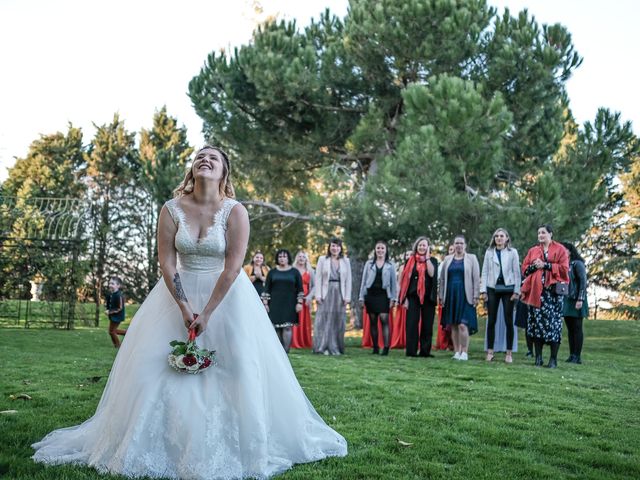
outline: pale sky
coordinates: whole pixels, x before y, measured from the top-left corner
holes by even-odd
[[[165,104],[170,114],[187,127],[190,144],[202,144],[201,122],[194,112],[186,94],[189,82],[199,71],[210,52],[247,43],[257,19],[250,0],[0,0],[0,182],[5,178],[16,157],[25,157],[31,142],[43,134],[66,131],[68,122],[83,129],[85,143],[89,143],[94,133],[93,123],[100,125],[110,121],[117,111],[131,132],[151,127],[153,112]],[[527,7],[540,23],[563,23],[572,34],[574,46],[585,60],[567,85],[573,112],[580,123],[593,119],[599,106],[622,112],[622,119],[633,121],[635,133],[640,133],[640,97],[635,90],[640,71],[636,60],[640,34],[634,23],[640,16],[640,2],[632,0],[488,0],[501,10],[508,6],[513,13]],[[342,18],[346,13],[348,0],[260,0],[265,14],[297,20],[299,26],[305,25],[327,7]]]

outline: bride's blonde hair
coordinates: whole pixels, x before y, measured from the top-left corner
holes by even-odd
[[[230,164],[228,156],[221,148],[210,145],[205,145],[197,151],[194,157],[194,160],[202,150],[210,149],[217,151],[221,156],[223,160],[223,176],[220,182],[219,190],[220,194],[228,198],[235,198],[235,192],[230,178]],[[192,165],[187,172],[182,182],[174,191],[174,197],[179,197],[193,193],[195,182],[192,167]]]

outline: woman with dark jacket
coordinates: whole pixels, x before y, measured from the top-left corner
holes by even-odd
[[[375,257],[366,262],[363,271],[359,299],[360,307],[365,305],[370,325],[370,333],[373,346],[373,354],[379,353],[378,338],[378,317],[382,325],[383,349],[380,355],[388,355],[390,343],[389,314],[390,310],[397,299],[398,290],[395,266],[389,259],[388,247],[385,241],[379,240],[375,246]]]
[[[583,330],[582,328],[583,318],[588,316],[587,291],[587,277],[585,263],[574,245],[563,241],[562,244],[567,250],[569,254],[570,265],[569,270],[569,285],[568,296],[565,298],[563,311],[569,339],[570,356],[566,361],[571,363],[581,364],[581,354],[583,343]]]
[[[418,237],[413,246],[413,255],[409,258],[404,267],[400,283],[399,302],[407,311],[406,320],[406,355],[412,357],[418,356],[425,357],[433,357],[431,351],[434,319],[437,302],[437,283],[438,261],[430,255],[429,240],[425,237]],[[420,349],[418,353],[418,338],[419,339]]]
[[[528,305],[528,319],[527,334],[534,339],[535,353],[535,366],[542,366],[543,362],[542,353],[543,346],[546,342],[552,348],[548,368],[557,368],[557,355],[561,341],[563,308],[563,299],[558,289],[557,284],[568,284],[569,257],[564,245],[552,240],[553,230],[549,224],[538,227],[538,244],[530,249],[522,264],[522,272],[525,279],[521,289],[521,300]]]

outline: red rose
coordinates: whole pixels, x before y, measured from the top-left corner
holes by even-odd
[[[191,366],[197,363],[197,360],[195,356],[193,355],[185,355],[183,359],[183,363],[184,363],[186,367]]]
[[[203,369],[209,367],[211,365],[211,361],[210,359],[205,357],[200,368]]]

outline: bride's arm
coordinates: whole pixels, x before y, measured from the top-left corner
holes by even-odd
[[[210,317],[227,293],[240,272],[246,253],[248,243],[250,228],[248,214],[244,206],[240,204],[236,204],[231,211],[227,224],[225,262],[225,266],[214,288],[210,298],[207,304],[199,316],[192,324],[198,335],[204,330]]]
[[[183,289],[180,277],[176,267],[175,235],[177,231],[177,227],[165,205],[161,210],[158,223],[157,239],[158,241],[158,256],[163,278],[169,291],[178,305],[182,313],[184,323],[187,328],[193,320],[193,312]]]

